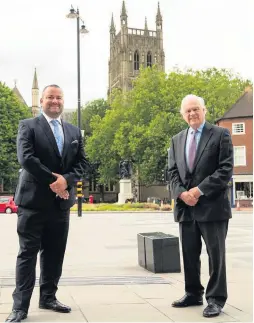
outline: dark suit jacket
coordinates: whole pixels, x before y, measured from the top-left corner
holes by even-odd
[[[84,151],[83,142],[80,130],[76,127],[66,122],[62,122],[64,135],[64,144],[62,156],[59,153],[55,138],[49,124],[43,115],[34,118],[20,121],[17,139],[17,149],[18,161],[22,167],[15,195],[15,203],[19,206],[34,209],[43,209],[51,207],[57,200],[60,208],[64,210],[70,208],[75,202],[75,198],[74,185],[76,181],[81,179],[87,164]],[[49,185],[57,179],[52,174],[52,172],[60,174],[64,176],[67,182],[70,196],[68,200],[64,200],[57,197],[55,193],[51,191]]]
[[[184,130],[172,138],[171,146],[169,156],[169,174],[171,189],[175,202],[174,216],[176,222],[189,221],[193,219],[204,222],[209,221],[218,221],[228,219],[232,217],[230,203],[228,197],[228,192],[227,185],[232,176],[233,166],[233,148],[230,134],[228,130],[224,128],[212,125],[206,122],[204,126],[198,147],[192,173],[188,171],[185,155],[185,148],[188,130]],[[181,193],[197,185],[204,194],[200,197],[198,203],[193,207],[188,206],[178,197]]]

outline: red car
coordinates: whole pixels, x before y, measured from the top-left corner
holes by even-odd
[[[15,205],[14,201],[13,196],[0,196],[0,213],[5,213],[9,214],[13,213],[17,213],[17,211],[18,207]]]

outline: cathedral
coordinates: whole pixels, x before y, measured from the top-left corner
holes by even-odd
[[[158,5],[157,14],[155,19],[156,25],[156,30],[149,30],[147,20],[145,17],[144,29],[132,28],[128,26],[128,17],[125,4],[123,0],[120,18],[121,26],[120,30],[116,35],[116,30],[112,13],[112,16],[110,28],[110,44],[109,75],[108,95],[110,95],[114,88],[118,88],[125,92],[132,88],[132,82],[138,74],[141,66],[148,67],[156,64],[158,68],[164,71],[165,69],[165,56],[163,48],[163,30],[162,17],[159,2]]]

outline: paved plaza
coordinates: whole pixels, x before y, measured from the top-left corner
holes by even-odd
[[[230,221],[227,242],[227,258],[228,300],[222,314],[215,318],[204,318],[201,313],[206,305],[181,309],[170,307],[172,301],[183,296],[184,292],[184,279],[183,272],[170,274],[154,274],[138,266],[137,233],[160,231],[179,236],[178,225],[174,222],[172,213],[155,213],[85,213],[82,218],[78,218],[76,214],[71,215],[70,231],[62,278],[60,282],[57,296],[60,301],[72,307],[72,312],[68,314],[61,314],[38,309],[38,282],[34,291],[28,317],[24,322],[202,322],[252,322],[253,293],[252,284],[253,275],[252,258],[252,247],[253,241],[251,212],[236,212]],[[0,274],[0,322],[4,321],[12,307],[12,293],[14,286],[14,277],[16,257],[18,250],[18,241],[16,231],[16,223],[17,219],[15,214],[10,215],[0,214],[0,253],[1,257]],[[204,246],[202,252],[202,282],[205,287],[208,280],[208,260]]]

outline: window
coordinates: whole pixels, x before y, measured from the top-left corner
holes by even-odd
[[[236,182],[235,185],[236,193],[236,197],[237,199],[242,197],[249,198],[253,198],[253,182]],[[239,192],[240,192],[242,193],[239,194]],[[238,195],[237,193],[238,192]]]
[[[108,182],[110,183],[104,185],[104,188],[106,192],[115,192],[115,186],[112,182]]]
[[[246,147],[244,146],[234,146],[234,166],[246,166]]]
[[[232,123],[232,134],[235,135],[241,134],[245,134],[245,123]]]
[[[7,197],[8,198],[2,197],[4,198],[0,198],[0,203],[8,203],[9,202],[9,198]]]
[[[148,52],[147,57],[147,67],[151,67],[152,65],[152,57],[151,52]]]
[[[134,70],[139,70],[139,54],[137,50],[136,50],[134,54]]]
[[[129,60],[132,61],[132,51],[130,49],[129,54]]]

